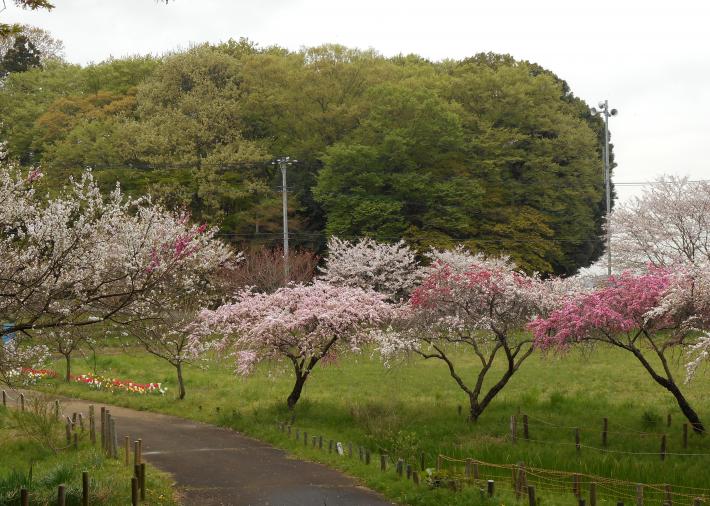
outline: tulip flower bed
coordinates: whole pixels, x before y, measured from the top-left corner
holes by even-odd
[[[128,380],[124,380],[88,373],[75,376],[71,375],[71,381],[86,385],[93,389],[113,392],[118,391],[122,391],[139,394],[159,394],[163,395],[167,390],[161,383],[139,383]],[[33,384],[42,379],[55,378],[59,376],[57,372],[49,369],[40,369],[22,368],[20,374],[27,379],[26,384]]]

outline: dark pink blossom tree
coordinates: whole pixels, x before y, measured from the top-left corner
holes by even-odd
[[[535,277],[518,272],[507,259],[488,259],[480,255],[468,255],[463,263],[463,256],[455,264],[437,260],[424,281],[412,294],[409,304],[399,319],[395,329],[383,332],[380,338],[380,347],[385,357],[400,351],[411,351],[427,359],[437,359],[445,363],[452,378],[470,399],[470,420],[475,421],[533,352],[532,336],[524,331],[526,324],[545,307],[551,286]],[[478,373],[468,380],[456,364],[455,357],[462,349],[471,351],[481,364]],[[488,380],[497,357],[504,363],[503,374],[492,380]]]
[[[392,307],[383,300],[384,296],[373,291],[353,287],[335,286],[320,282],[308,285],[299,284],[281,288],[272,293],[254,293],[247,290],[239,293],[236,302],[224,305],[215,310],[202,310],[196,325],[198,329],[193,336],[193,347],[200,351],[205,349],[204,337],[221,333],[224,337],[216,343],[216,348],[222,352],[231,351],[236,359],[236,373],[247,376],[261,360],[289,360],[293,366],[295,382],[287,401],[288,408],[293,409],[300,397],[305,383],[316,365],[323,360],[332,360],[345,349],[355,352],[370,339],[370,329],[387,321],[392,313]]]
[[[683,323],[691,316],[677,305],[664,306],[663,301],[671,292],[673,288],[688,282],[684,274],[674,274],[664,269],[653,268],[640,276],[627,273],[609,279],[607,286],[582,295],[571,297],[546,318],[538,318],[529,325],[535,336],[535,343],[542,348],[564,348],[578,342],[598,342],[610,344],[633,354],[655,381],[674,396],[681,410],[698,433],[705,432],[703,423],[682,392],[671,370],[668,354],[670,350],[676,347],[689,344],[692,334]]]

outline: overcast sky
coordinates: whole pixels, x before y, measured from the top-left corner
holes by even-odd
[[[168,5],[151,0],[54,0],[56,7],[51,13],[22,11],[7,0],[8,7],[0,16],[0,21],[28,23],[45,28],[65,43],[67,60],[83,64],[126,55],[151,53],[155,54],[201,42],[246,37],[262,45],[277,44],[291,49],[333,42],[361,48],[373,48],[385,55],[416,53],[431,59],[460,58],[486,51],[506,53],[541,64],[568,82],[574,93],[593,105],[606,98],[621,113],[610,122],[618,165],[615,176],[617,182],[649,181],[664,173],[688,175],[693,179],[710,179],[707,149],[710,137],[710,2],[684,0],[635,2],[619,0],[574,1],[570,0],[442,0],[425,2],[416,0],[250,0],[172,0]],[[618,187],[622,199],[639,191],[637,187]]]

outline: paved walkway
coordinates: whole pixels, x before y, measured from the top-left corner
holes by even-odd
[[[143,455],[148,462],[173,475],[180,489],[183,504],[206,506],[220,505],[249,506],[265,505],[274,506],[381,506],[393,504],[372,491],[360,486],[352,479],[323,465],[291,459],[282,451],[231,430],[170,416],[107,405],[116,421],[116,431],[120,441],[124,434],[129,434],[132,440],[141,438],[143,442]],[[90,402],[72,399],[63,401],[62,409],[65,413],[80,412],[87,413]],[[95,403],[97,416],[101,405]]]

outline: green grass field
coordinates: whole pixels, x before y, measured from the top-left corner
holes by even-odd
[[[392,473],[379,472],[379,452],[416,464],[423,451],[427,466],[434,467],[437,453],[461,459],[472,458],[496,464],[524,462],[526,466],[597,475],[618,480],[651,484],[672,484],[672,491],[688,495],[674,498],[674,504],[692,503],[692,497],[703,492],[682,487],[710,488],[710,438],[690,434],[687,450],[682,447],[682,416],[672,396],[656,385],[631,355],[607,348],[573,352],[563,356],[532,356],[476,424],[466,421],[467,399],[451,379],[443,362],[414,358],[386,369],[370,352],[355,356],[343,356],[336,364],[317,366],[295,411],[294,429],[290,437],[278,430],[278,423],[291,419],[284,403],[292,385],[291,371],[283,364],[262,367],[249,379],[234,377],[230,361],[187,367],[187,399],[176,402],[172,367],[140,351],[99,355],[96,360],[75,360],[75,373],[91,371],[140,382],[162,381],[170,390],[163,396],[100,392],[81,385],[52,380],[44,383],[44,389],[74,396],[197,419],[234,428],[279,446],[298,456],[327,463],[344,470],[399,502],[418,505],[486,503],[477,487],[466,487],[463,492],[416,487]],[[694,383],[684,387],[690,401],[706,422],[710,422],[710,377],[700,374]],[[565,477],[536,491],[543,504],[569,504],[573,501],[571,477]],[[375,455],[369,467],[358,460],[327,453],[329,439],[366,447]],[[531,441],[510,442],[509,418],[518,412],[528,414]],[[605,487],[599,489],[600,504],[615,504],[618,498],[633,503],[634,489]],[[502,494],[495,503],[510,501],[511,471],[488,469]],[[326,450],[315,449],[295,440],[295,429],[324,437]],[[603,417],[609,418],[608,452],[600,451]],[[475,362],[463,354],[457,358],[469,378],[474,372]],[[658,455],[662,433],[667,433],[667,458],[663,462]],[[647,503],[662,502],[660,492],[646,490]],[[574,427],[579,427],[583,447],[579,453],[574,446]],[[677,357],[678,378],[682,378],[682,357]],[[462,464],[445,469],[462,474]],[[665,426],[668,413],[673,419],[670,427]],[[62,361],[54,364],[61,374]],[[677,453],[705,455],[671,455]]]
[[[51,450],[46,441],[58,448],[62,445],[62,427],[58,422],[48,425],[46,431],[36,430],[38,424],[32,414],[11,412],[0,405],[0,505],[20,505],[20,487],[28,488],[31,505],[57,505],[57,491],[60,484],[65,485],[67,505],[81,505],[82,483],[82,471],[90,472],[90,503],[111,506],[124,506],[130,503],[130,481],[133,471],[118,460],[106,458],[86,440],[82,441],[78,450],[69,449]],[[151,467],[147,473],[146,492],[146,504],[168,506],[176,504],[170,477]],[[37,437],[41,433],[46,434],[47,439]]]

